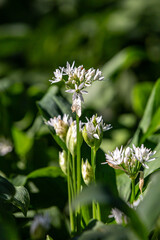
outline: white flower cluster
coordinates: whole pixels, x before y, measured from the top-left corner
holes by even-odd
[[[93,115],[91,119],[90,117],[90,121],[86,116],[87,121],[86,125],[85,123],[86,129],[87,134],[90,139],[97,138],[95,139],[100,139],[100,137],[101,133],[110,129],[111,128],[111,124],[105,125],[105,123],[103,123],[103,121],[102,116],[98,117],[94,115]]]
[[[87,70],[82,65],[78,67],[74,67],[75,62],[71,65],[67,62],[66,68],[62,67],[60,67],[54,72],[54,76],[52,79],[54,80],[48,80],[52,83],[55,83],[59,82],[63,80],[65,83],[66,88],[66,92],[71,93],[73,94],[72,99],[72,111],[77,113],[77,114],[80,118],[81,114],[81,102],[84,101],[82,94],[87,94],[88,92],[84,90],[87,87],[91,86],[91,84],[95,81],[100,81],[104,79],[103,75],[102,77],[102,72],[98,69],[91,68]]]
[[[106,163],[107,163],[112,167],[116,169],[120,169],[125,171],[128,175],[132,176],[136,176],[136,175],[139,171],[142,165],[145,168],[149,168],[146,163],[147,163],[156,159],[152,156],[156,153],[156,151],[152,152],[151,149],[147,149],[142,143],[141,147],[136,147],[133,143],[133,147],[128,147],[125,149],[123,149],[122,145],[120,149],[116,148],[113,152],[109,152],[109,154],[105,154],[106,158]]]
[[[60,138],[64,140],[65,137],[69,127],[72,123],[73,121],[71,117],[69,119],[69,115],[64,114],[63,118],[62,119],[60,114],[58,117],[50,118],[50,120],[46,122],[45,123],[50,126],[53,127],[54,127],[56,133]]]

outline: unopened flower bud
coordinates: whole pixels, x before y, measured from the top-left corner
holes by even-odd
[[[88,159],[85,161],[85,164],[83,160],[82,161],[82,176],[84,181],[86,185],[88,185],[94,181],[94,173],[92,167],[89,162]]]
[[[139,189],[140,189],[142,195],[142,191],[144,183],[144,172],[142,171],[140,171],[139,185]]]
[[[66,151],[63,150],[62,152],[59,152],[59,164],[61,168],[61,169],[64,173],[66,176],[67,172],[67,155]]]
[[[66,138],[66,143],[67,147],[69,150],[71,154],[75,156],[77,151],[76,152],[77,146],[77,130],[76,123],[75,121],[73,122],[72,123],[68,130]],[[80,144],[82,144],[82,139],[83,141],[81,134],[81,130],[80,133]],[[81,125],[80,128],[78,129],[81,129]]]

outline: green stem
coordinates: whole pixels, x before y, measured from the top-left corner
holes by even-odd
[[[77,135],[77,196],[80,192],[81,188],[81,150],[80,139],[79,124],[79,118],[77,114],[76,115],[76,119]],[[79,234],[81,231],[81,211],[80,206],[78,206],[77,211],[77,230]]]
[[[131,203],[133,203],[135,199],[135,179],[131,179],[132,183],[132,190],[131,199]]]
[[[72,169],[73,183],[74,193],[74,197],[76,197],[76,174],[75,161],[75,157],[76,156],[72,155],[72,164],[73,168]]]
[[[95,159],[96,161],[96,152],[95,147],[92,147],[91,150],[91,163],[94,175],[94,183],[95,181],[95,176],[96,164]]]
[[[101,215],[100,206],[98,202],[97,203],[97,218],[100,222],[101,220]]]
[[[93,217],[95,219],[99,219],[97,220],[101,221],[101,217],[100,206],[98,202],[97,203],[93,201],[92,203],[92,207]],[[92,147],[91,150],[91,163],[94,175],[94,183],[96,180],[95,176],[96,164],[96,151],[95,147]]]
[[[96,219],[97,217],[97,212],[96,205],[95,201],[92,201],[92,211],[93,219]]]
[[[71,161],[70,157],[70,153],[68,150],[68,155],[67,170],[67,176],[68,190],[68,194],[69,208],[70,224],[71,235],[75,234],[74,233],[74,217],[72,208],[71,203],[72,199],[71,186],[72,182],[71,184],[70,171],[70,161]]]
[[[76,113],[76,117],[77,131],[77,195],[80,191],[81,185],[81,153],[80,149],[81,149],[80,143],[80,139],[79,126],[79,118],[77,114]]]

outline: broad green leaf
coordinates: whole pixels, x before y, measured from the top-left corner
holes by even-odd
[[[116,182],[119,195],[121,198],[127,201],[129,198],[131,191],[131,181],[129,177],[128,177],[126,173],[120,173],[122,174],[117,174],[116,177]]]
[[[7,201],[12,199],[15,194],[15,187],[6,179],[1,176],[0,177],[0,198],[3,200],[7,200]]]
[[[155,227],[156,223],[157,220],[160,214],[160,206],[159,202],[160,196],[160,190],[159,186],[160,178],[160,172],[157,172],[152,176],[151,181],[149,184],[143,199],[138,206],[137,210],[136,210],[140,217],[143,222],[147,228],[149,234],[151,230]]]
[[[33,139],[31,138],[25,133],[21,131],[15,127],[13,127],[12,132],[13,139],[16,153],[21,156],[25,156],[30,150],[33,144]]]
[[[107,78],[114,74],[121,69],[124,69],[129,67],[135,62],[143,57],[143,53],[139,50],[135,48],[131,47],[129,47],[124,49],[118,53],[109,61],[103,66],[103,73]]]
[[[142,143],[151,135],[155,132],[160,129],[160,100],[159,96],[160,88],[160,79],[158,79],[154,86],[148,101],[147,104],[143,117],[139,124],[139,126],[131,142],[137,145]]]
[[[34,171],[30,173],[27,177],[27,179],[32,179],[42,177],[49,177],[54,178],[59,177],[63,177],[65,176],[59,167],[56,167],[52,166],[54,167],[50,166],[52,167],[41,168]]]
[[[148,100],[150,94],[153,87],[153,83],[149,82],[145,82],[141,83],[137,83],[134,88],[133,90],[132,99],[133,108],[135,112],[138,116],[142,117],[145,109],[146,104]]]
[[[45,119],[50,119],[48,118],[54,117],[59,115],[63,115],[64,113],[69,114],[71,114],[71,106],[67,101],[67,100],[62,97],[59,91],[57,86],[51,86],[48,91],[42,99],[38,102],[37,103],[41,113]]]
[[[16,191],[15,195],[12,200],[12,202],[11,200],[12,204],[19,208],[23,213],[25,217],[27,214],[27,213],[30,201],[30,197],[28,192],[26,188],[22,186],[18,186],[17,188],[16,186]]]

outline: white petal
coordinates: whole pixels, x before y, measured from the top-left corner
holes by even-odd
[[[99,139],[99,138],[98,134],[93,134],[94,138]]]

